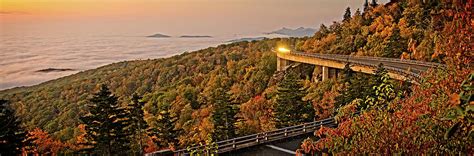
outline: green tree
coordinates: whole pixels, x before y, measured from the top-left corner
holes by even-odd
[[[368,76],[361,74],[357,74],[351,69],[349,64],[346,64],[345,68],[343,69],[343,73],[344,77],[342,79],[343,84],[344,84],[343,88],[338,92],[342,93],[334,99],[336,99],[335,106],[337,108],[339,108],[345,105],[350,103],[354,100],[359,99],[364,99],[366,96],[371,94],[371,85],[368,80]]]
[[[320,30],[316,32],[314,36],[314,38],[319,40],[320,39],[321,39],[330,33],[330,31],[326,25],[322,24],[321,24],[319,29]]]
[[[354,71],[350,68],[350,64],[346,64],[343,70],[342,69],[343,79],[342,77],[343,88],[340,92],[342,93],[336,98],[335,107],[338,108],[350,102],[355,99],[355,96],[353,94],[354,86],[356,85],[352,85],[352,81],[354,73]]]
[[[145,122],[144,117],[144,113],[143,108],[145,104],[146,103],[142,101],[142,97],[138,96],[137,94],[133,94],[131,100],[131,102],[127,105],[126,110],[127,108],[127,113],[129,113],[128,118],[129,124],[128,129],[131,133],[131,140],[132,144],[131,145],[133,153],[140,155],[144,154],[143,153],[143,139],[144,141],[143,135],[146,134],[146,130],[148,126],[147,122]]]
[[[374,76],[370,79],[372,86],[378,86],[383,83],[384,83],[384,79],[381,78],[385,76],[386,74],[387,76],[388,71],[387,71],[382,63],[378,64],[377,68],[374,73]]]
[[[362,14],[359,8],[355,10],[357,11],[354,13],[355,18],[357,16],[361,17],[362,15]]]
[[[283,80],[278,84],[276,100],[274,111],[275,115],[274,113],[277,128],[280,128],[290,126],[307,122],[313,121],[314,115],[314,110],[310,102],[303,101],[303,97],[306,95],[306,91],[303,89],[303,85],[300,81],[299,76],[295,73],[290,71],[290,72],[286,74]]]
[[[148,129],[149,133],[153,136],[156,136],[155,143],[162,147],[168,148],[176,146],[176,144],[178,141],[178,132],[175,128],[176,122],[178,118],[177,116],[173,116],[170,111],[171,105],[169,102],[163,101],[158,104],[158,114],[156,115],[156,119],[155,126]]]
[[[350,7],[347,7],[344,14],[343,19],[344,22],[346,22],[350,20],[351,18],[351,12]]]
[[[219,141],[228,139],[232,138],[236,136],[235,127],[237,110],[230,100],[230,96],[224,88],[220,87],[213,92],[211,103],[212,103],[214,108],[214,112],[212,114],[212,119],[214,126],[213,136],[213,140]]]
[[[342,81],[343,79],[343,83],[351,84],[350,83],[352,82],[350,82],[354,75],[354,71],[351,68],[351,67],[350,63],[346,63],[342,71],[343,76]]]
[[[0,155],[16,155],[20,154],[22,146],[23,146],[23,140],[25,139],[26,135],[25,131],[24,131],[20,125],[20,123],[19,119],[15,116],[13,111],[9,108],[8,103],[8,101],[0,99]]]
[[[378,108],[379,109],[384,107],[387,105],[398,96],[400,95],[395,89],[395,88],[391,82],[388,73],[381,63],[375,73],[375,83],[372,88],[372,96],[369,95],[361,106],[362,109],[374,108]]]
[[[122,154],[129,151],[129,142],[128,138],[129,134],[126,129],[128,125],[127,113],[124,108],[121,108],[118,104],[118,98],[111,93],[106,85],[102,84],[100,88],[100,91],[94,94],[90,100],[90,104],[87,105],[89,109],[89,114],[81,118],[81,119],[85,125],[87,134],[86,135],[87,140],[89,140],[89,144],[92,145],[92,149],[87,149],[94,153],[103,155],[116,154]]]
[[[407,40],[402,38],[400,35],[400,29],[397,27],[396,26],[392,32],[392,34],[389,38],[387,43],[385,44],[384,45],[383,51],[381,57],[391,57],[393,58],[400,57],[403,52],[407,50],[408,47],[406,46],[408,45]]]
[[[376,7],[378,5],[377,0],[372,0],[371,5],[370,3],[371,7]]]
[[[365,12],[369,9],[369,5],[368,0],[365,0],[364,5],[364,12]]]

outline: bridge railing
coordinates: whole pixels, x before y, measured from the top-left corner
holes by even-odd
[[[440,67],[444,67],[445,65],[437,63],[420,61],[416,60],[399,59],[395,58],[376,57],[364,56],[343,55],[334,54],[322,54],[336,57],[341,57],[349,59],[359,59],[372,60],[388,62],[392,62],[397,63],[415,65],[422,66],[434,68]]]
[[[208,150],[212,152],[217,150],[217,153],[223,153],[253,146],[272,142],[301,135],[303,134],[312,133],[318,129],[323,126],[330,127],[336,127],[337,125],[333,117],[321,120],[302,124],[283,128],[271,131],[254,134],[235,138],[230,139],[216,142],[215,144],[197,146],[185,149],[174,151],[174,155],[187,155],[195,151],[204,151],[204,149]],[[164,155],[161,153],[155,152],[147,154],[148,156],[159,155]]]
[[[401,59],[393,58],[380,57],[362,56],[345,55],[337,54],[326,54],[314,53],[310,53],[313,54],[322,56],[326,55],[327,56],[340,57],[348,59],[358,58],[359,59],[372,60],[388,62],[392,62],[396,63],[407,64],[422,66],[433,68],[444,67],[442,68],[446,67],[444,64],[429,62],[414,60]],[[301,52],[291,52],[294,53],[307,54],[309,53]]]
[[[322,54],[310,53],[292,52],[291,54],[309,57],[321,58],[322,59],[331,60],[340,62],[353,64],[358,65],[365,66],[373,68],[377,68],[378,64],[374,64],[366,62],[357,61],[345,58],[337,57],[332,56],[334,55],[328,54]],[[412,72],[408,70],[403,70],[401,69],[388,66],[384,67],[386,69],[389,71],[391,71],[401,75],[404,75],[414,80],[421,80],[421,76],[419,74]]]

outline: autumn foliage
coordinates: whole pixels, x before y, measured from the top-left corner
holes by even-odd
[[[86,105],[97,84],[108,84],[111,92],[117,97],[116,107],[127,105],[133,92],[144,96],[139,101],[143,109],[138,109],[144,120],[149,126],[147,136],[138,134],[140,145],[147,152],[163,149],[175,149],[206,143],[213,134],[221,134],[226,137],[213,136],[219,139],[234,137],[215,129],[223,125],[222,118],[235,118],[226,123],[227,130],[234,126],[236,136],[272,130],[278,127],[276,113],[282,118],[288,113],[294,113],[290,120],[306,119],[279,127],[336,116],[338,128],[323,128],[315,133],[317,137],[303,141],[301,152],[311,154],[324,152],[334,154],[366,154],[370,153],[391,154],[473,153],[472,120],[472,76],[467,76],[472,73],[473,39],[472,0],[398,0],[385,5],[373,5],[363,11],[356,10],[352,18],[348,7],[343,22],[335,22],[329,26],[322,25],[313,37],[282,39],[265,39],[261,41],[232,43],[162,59],[126,61],[83,72],[36,86],[0,91],[0,98],[10,100],[16,114],[23,120],[21,124],[31,128],[28,137],[32,144],[23,149],[26,153],[52,155],[76,152],[91,148],[85,124],[79,119],[90,112]],[[400,87],[390,85],[394,81],[385,79],[384,83],[378,84],[375,88],[381,90],[388,88],[389,99],[374,92],[371,76],[358,73],[352,81],[333,80],[313,82],[318,77],[314,66],[296,67],[310,70],[314,73],[296,72],[301,75],[290,81],[304,81],[304,86],[297,85],[277,86],[286,75],[276,71],[276,56],[270,50],[282,43],[294,45],[296,49],[307,52],[398,58],[443,63],[449,67],[442,69],[435,69],[424,75],[424,80],[401,95],[392,92]],[[294,111],[286,111],[296,100],[308,113],[297,112],[302,107],[293,107]],[[368,103],[360,115],[354,113],[361,109],[361,103]],[[230,113],[229,108],[238,111]]]
[[[315,133],[317,137],[322,138],[317,141],[308,139],[303,142],[301,153],[315,154],[320,153],[347,154],[365,154],[369,153],[390,154],[400,153],[407,154],[458,154],[462,153],[469,154],[474,152],[473,119],[472,78],[474,73],[471,66],[473,57],[472,31],[474,24],[472,20],[472,0],[462,1],[454,1],[444,0],[439,14],[434,15],[434,19],[440,19],[442,24],[436,34],[440,34],[440,40],[435,42],[436,52],[432,54],[432,59],[441,59],[449,66],[444,69],[435,69],[425,74],[421,84],[412,87],[413,92],[405,98],[391,101],[385,109],[371,109],[364,111],[358,116],[351,118],[345,118],[339,121],[339,126],[335,129],[323,128]]]
[[[30,154],[47,155],[57,155],[61,152],[70,147],[72,146],[69,144],[64,143],[58,140],[53,138],[46,132],[41,129],[37,128],[36,128],[31,131],[28,132],[28,136],[27,140],[33,145],[24,147],[24,153]]]
[[[265,99],[265,97],[258,95],[240,106],[240,112],[238,116],[242,120],[238,124],[239,129],[241,134],[250,134],[268,131],[275,129],[275,125],[273,119],[273,108],[272,101]]]

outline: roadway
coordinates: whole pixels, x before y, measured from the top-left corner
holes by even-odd
[[[436,63],[402,59],[392,58],[373,57],[361,56],[342,55],[334,54],[322,54],[312,53],[298,52],[294,52],[284,53],[277,53],[278,57],[295,62],[306,63],[318,65],[319,60],[323,60],[326,62],[335,62],[329,64],[329,67],[341,69],[348,63],[354,66],[363,66],[360,68],[368,68],[362,72],[371,74],[377,67],[381,62],[387,70],[392,73],[400,75],[404,77],[418,81],[421,79],[421,74],[431,68],[445,67],[444,65]],[[324,64],[328,66],[328,63]]]

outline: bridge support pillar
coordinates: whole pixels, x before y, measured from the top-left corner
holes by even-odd
[[[327,67],[323,66],[322,69],[322,81],[328,80],[329,78],[329,67]]]
[[[286,67],[291,63],[289,62],[291,61],[287,60],[281,58],[277,58],[277,71],[281,71],[285,69],[285,67]]]
[[[335,68],[329,68],[329,78],[334,79],[338,78],[337,77],[337,69]]]
[[[325,80],[332,79],[336,79],[338,75],[338,71],[337,70],[339,69],[327,67],[323,66],[322,69],[322,78],[323,82]]]

